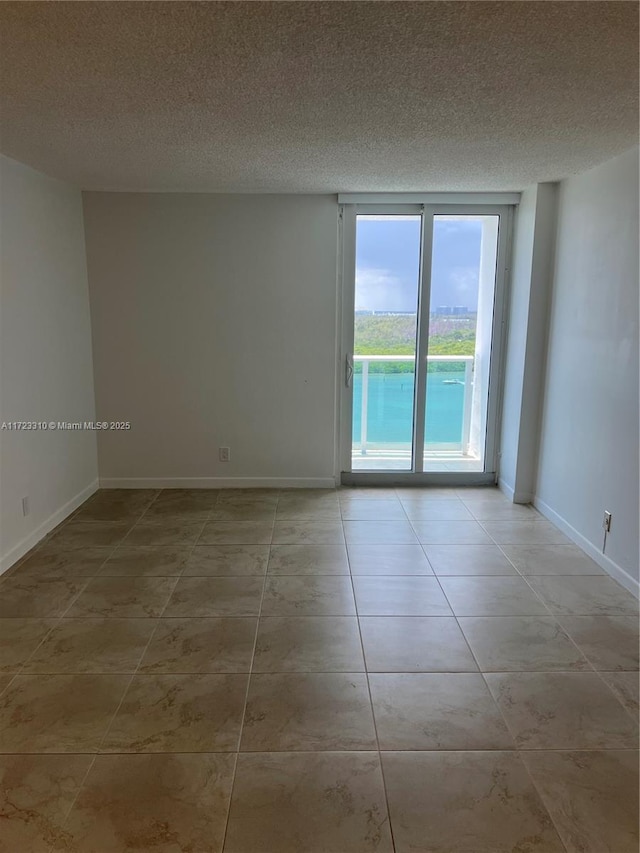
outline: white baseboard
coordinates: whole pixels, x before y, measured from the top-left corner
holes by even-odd
[[[337,485],[333,477],[319,478],[288,478],[284,477],[224,478],[211,477],[199,478],[110,478],[100,478],[100,488],[145,489],[161,489],[182,488],[195,489],[204,488],[216,489],[249,488],[323,488],[332,489]]]
[[[51,515],[26,537],[0,558],[0,575],[10,568],[54,528],[63,521],[93,494],[98,490],[99,485],[97,479],[89,485]]]
[[[620,566],[603,553],[594,545],[574,528],[548,505],[538,497],[534,497],[533,502],[536,509],[564,533],[603,569],[608,574],[636,597],[640,599],[640,584]]]
[[[499,488],[511,502],[518,504],[528,504],[532,502],[533,496],[529,493],[521,492],[517,492],[508,484],[503,479],[499,478],[498,483]]]

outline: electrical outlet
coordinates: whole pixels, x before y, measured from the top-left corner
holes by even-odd
[[[603,526],[606,532],[610,532],[611,528],[612,514],[608,511],[604,511]]]
[[[230,462],[230,447],[219,447],[219,461],[224,462]]]
[[[30,510],[29,498],[30,497],[26,496],[22,498],[22,511],[23,517],[29,516]]]

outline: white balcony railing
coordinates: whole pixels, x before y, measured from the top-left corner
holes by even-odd
[[[460,450],[464,456],[469,452],[472,404],[474,364],[474,356],[468,355],[430,355],[426,357],[428,363],[464,363],[464,387],[462,417],[462,438]],[[368,441],[367,433],[369,394],[369,364],[374,363],[415,363],[414,357],[404,355],[354,355],[354,364],[362,364],[362,370],[360,436],[360,446],[359,451],[361,456],[366,456]]]

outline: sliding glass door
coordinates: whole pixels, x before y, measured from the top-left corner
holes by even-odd
[[[495,434],[506,242],[510,210],[507,206],[353,206],[343,208],[344,293],[344,385],[342,416],[349,424],[343,424],[342,471],[349,472],[445,473],[450,472],[485,473],[495,471]]]
[[[354,470],[383,470],[412,471],[412,461],[418,309],[422,214],[383,213],[357,215],[356,246],[355,306],[353,321],[353,381],[352,466]]]

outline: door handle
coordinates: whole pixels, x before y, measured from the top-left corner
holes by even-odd
[[[345,361],[345,384],[348,389],[351,385],[354,370],[353,365],[353,359],[351,355],[347,354]]]

